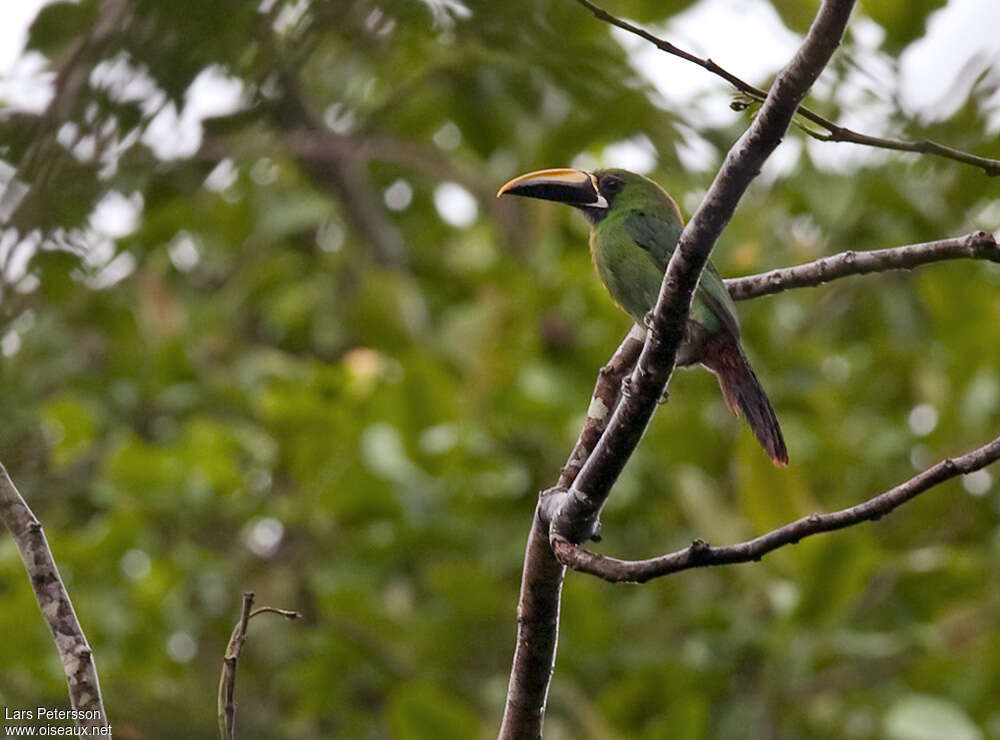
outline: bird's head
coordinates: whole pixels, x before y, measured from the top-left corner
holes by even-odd
[[[628,170],[612,168],[587,171],[572,169],[550,169],[531,172],[515,178],[503,185],[497,193],[498,197],[510,194],[561,202],[575,207],[582,211],[593,224],[598,223],[611,213],[621,211],[651,209],[655,212],[667,208],[680,219],[680,215],[676,205],[663,188],[648,178]]]

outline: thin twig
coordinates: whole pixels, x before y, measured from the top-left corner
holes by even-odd
[[[779,293],[787,289],[818,286],[835,279],[851,276],[896,270],[909,270],[919,266],[947,260],[966,258],[988,260],[1000,264],[1000,249],[994,236],[986,232],[978,231],[959,237],[872,251],[848,251],[798,266],[782,268],[759,274],[724,281],[734,300],[744,300]]]
[[[300,619],[301,614],[295,611],[280,609],[268,606],[252,609],[255,593],[244,591],[240,618],[233,630],[225,651],[219,686],[217,706],[219,729],[222,740],[233,740],[235,736],[235,714],[236,710],[235,693],[235,681],[239,656],[247,637],[248,622],[261,613],[273,613],[290,620]]]
[[[0,518],[15,540],[43,617],[53,636],[66,678],[71,706],[78,713],[74,720],[81,727],[107,727],[108,723],[102,700],[93,654],[80,625],[54,560],[40,523],[19,493],[4,467],[0,463]]]
[[[1000,436],[991,442],[957,458],[946,459],[894,488],[852,507],[825,514],[816,513],[785,525],[752,540],[724,547],[713,547],[702,540],[696,540],[687,548],[651,559],[634,561],[619,560],[590,552],[558,536],[552,537],[552,546],[558,560],[574,570],[591,574],[612,582],[640,582],[694,568],[757,561],[770,552],[813,535],[845,528],[867,521],[875,521],[920,494],[959,475],[972,473],[1000,459]]]
[[[982,169],[987,175],[994,176],[1000,175],[1000,160],[978,156],[926,139],[915,141],[896,140],[863,134],[839,125],[804,106],[799,106],[797,114],[824,129],[828,133],[824,134],[806,130],[811,137],[823,141],[852,143],[877,148],[916,153],[928,154],[956,161]],[[589,0],[575,0],[581,5],[588,9],[596,18],[642,38],[663,51],[692,63],[725,80],[738,90],[757,101],[764,101],[767,92],[743,80],[722,67],[709,58],[701,58],[639,27],[613,15]]]

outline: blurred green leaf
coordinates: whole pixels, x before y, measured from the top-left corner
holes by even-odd
[[[884,732],[889,740],[936,740],[947,737],[951,740],[981,740],[983,734],[960,708],[953,703],[938,697],[919,694],[911,694],[901,698],[890,708],[883,721]]]

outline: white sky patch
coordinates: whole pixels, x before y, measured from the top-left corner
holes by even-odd
[[[993,480],[990,472],[984,469],[982,469],[963,476],[962,481],[963,486],[967,492],[974,496],[983,496],[989,491],[993,484]]]
[[[20,350],[22,342],[19,333],[14,330],[9,330],[0,341],[0,352],[5,357],[10,357],[15,355]]]
[[[188,272],[194,268],[200,260],[200,254],[194,238],[186,231],[179,231],[169,245],[167,249],[170,260],[177,269],[182,272]]]
[[[454,25],[455,20],[465,19],[471,16],[471,11],[459,0],[421,0],[432,12],[435,27],[449,28]]]
[[[202,71],[195,79],[185,93],[185,106],[179,113],[174,103],[167,103],[151,121],[142,138],[144,142],[151,147],[158,158],[166,160],[191,156],[198,150],[202,141],[202,121],[206,118],[225,115],[238,111],[245,105],[243,84],[239,79],[228,75],[221,67],[213,66]]]
[[[8,70],[0,72],[0,99],[7,108],[34,113],[44,112],[54,94],[53,84],[55,77],[54,73],[50,70],[48,60],[42,55],[36,52],[29,52],[17,58]],[[2,17],[2,10],[0,10],[0,29],[4,28]]]
[[[209,174],[204,181],[204,186],[209,190],[213,192],[220,192],[224,191],[233,185],[238,178],[239,172],[231,158],[226,158],[220,162]]]
[[[168,637],[166,644],[166,651],[171,660],[178,663],[187,663],[191,661],[196,657],[198,650],[197,644],[194,638],[187,631],[176,631]]]
[[[602,159],[611,166],[619,167],[642,174],[647,174],[655,168],[658,160],[658,155],[654,146],[645,134],[640,134],[632,138],[607,145],[603,150]]]
[[[900,57],[900,68],[902,80],[901,103],[904,110],[925,120],[942,120],[952,115],[965,97],[971,78],[961,87],[955,87],[960,70],[977,54],[985,55],[983,67],[996,63],[1000,57],[1000,4],[994,0],[949,0],[947,5],[929,16],[926,35],[909,46]]]
[[[351,133],[354,129],[357,123],[357,116],[354,111],[345,107],[340,102],[336,102],[327,107],[324,111],[323,116],[324,123],[332,132],[344,135]]]
[[[773,183],[790,173],[798,162],[800,156],[803,149],[803,143],[799,138],[786,137],[765,162],[761,171],[761,178],[764,183]]]
[[[0,223],[5,223],[23,199],[29,190],[29,186],[17,178],[15,168],[0,159]]]
[[[677,155],[681,163],[686,170],[692,172],[702,172],[707,171],[717,163],[720,154],[713,145],[693,129],[679,124],[678,129],[683,138],[676,146]]]
[[[250,168],[250,178],[259,186],[267,186],[272,184],[277,181],[280,173],[278,165],[269,157],[262,157],[257,159]]]
[[[925,436],[931,433],[936,427],[938,422],[939,416],[937,409],[932,405],[924,403],[916,406],[911,410],[908,419],[908,423],[913,433],[919,436]]]
[[[591,171],[600,167],[601,163],[597,158],[588,152],[580,152],[571,159],[570,168],[586,171]]]
[[[296,3],[288,3],[284,4],[273,24],[273,28],[278,34],[282,34],[291,31],[299,22],[305,14],[309,7],[310,3],[306,0],[300,0]],[[264,13],[268,13],[277,0],[265,0],[260,9]]]
[[[413,197],[413,191],[412,187],[406,180],[399,178],[393,182],[390,186],[385,189],[383,196],[386,207],[391,211],[397,212],[405,210],[411,204]]]
[[[284,536],[285,529],[281,521],[272,517],[261,517],[250,522],[244,529],[242,535],[243,542],[253,553],[262,558],[270,558],[276,553]]]
[[[108,191],[98,203],[90,217],[90,226],[98,233],[111,239],[117,239],[132,233],[138,227],[139,219],[143,204],[141,194],[135,193],[128,197],[117,191]]]
[[[448,121],[435,132],[432,137],[436,146],[446,151],[452,151],[456,149],[460,146],[462,139],[462,133],[458,126],[452,121]]]
[[[18,0],[14,2],[6,2],[0,14],[1,19],[0,24],[0,76],[5,76],[16,63],[27,40],[28,27],[42,7],[54,0]]]
[[[137,264],[137,260],[131,252],[126,251],[119,254],[104,266],[88,283],[94,289],[105,289],[114,285],[132,274]]]
[[[0,235],[0,265],[3,265],[3,279],[10,283],[17,282],[25,276],[28,263],[38,248],[42,240],[40,231],[36,230],[29,233],[25,238],[21,239],[16,229],[6,229]]]
[[[119,568],[126,577],[133,581],[138,581],[144,579],[151,571],[152,562],[150,558],[146,552],[140,549],[130,549],[123,555],[119,561]]]
[[[156,81],[145,68],[136,65],[127,53],[122,52],[111,58],[101,61],[93,69],[89,81],[93,87],[107,91],[110,97],[120,103],[138,103],[146,115],[152,115],[162,106],[166,99],[166,95],[159,87]]]
[[[335,253],[340,251],[346,239],[346,234],[345,230],[341,224],[335,221],[329,221],[321,225],[317,230],[317,235],[316,239],[318,246],[326,252]]]
[[[447,182],[440,185],[435,189],[433,198],[435,206],[441,218],[447,223],[457,228],[466,228],[474,223],[478,215],[478,206],[474,197],[464,188],[456,183]]]
[[[52,86],[53,75],[48,68],[48,61],[43,55],[36,53],[22,54],[27,39],[28,29],[40,9],[54,0],[9,0],[0,6],[0,98],[6,107],[40,113],[47,105],[53,93]]]

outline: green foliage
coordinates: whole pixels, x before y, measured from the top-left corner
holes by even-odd
[[[691,212],[712,172],[684,168],[685,137],[696,130],[716,163],[747,121],[709,128],[694,108],[666,111],[605,26],[570,0],[327,2],[129,2],[106,38],[90,34],[105,4],[94,1],[48,6],[30,29],[29,46],[85,72],[110,59],[126,60],[125,79],[145,79],[155,106],[110,84],[55,101],[58,115],[4,115],[1,155],[31,188],[6,225],[43,240],[20,274],[4,261],[0,456],[44,525],[95,653],[117,737],[215,738],[214,689],[242,590],[253,589],[259,603],[300,610],[302,622],[255,619],[239,666],[237,726],[244,737],[470,738],[491,736],[498,726],[513,646],[521,559],[536,492],[552,484],[576,436],[597,371],[629,326],[593,276],[582,219],[551,204],[495,201],[496,187],[519,171],[603,156],[605,146],[644,134],[656,155],[655,177]],[[560,648],[546,729],[551,738],[1000,738],[1000,651],[997,544],[1000,502],[995,473],[930,491],[888,519],[789,547],[757,564],[685,573],[640,587],[615,586],[571,574],[565,584]],[[739,305],[745,346],[780,416],[793,462],[787,470],[772,469],[741,421],[728,415],[713,378],[701,371],[681,372],[609,502],[600,550],[627,557],[652,555],[701,537],[718,544],[753,536],[797,516],[847,506],[996,435],[1000,411],[1000,270],[971,261],[844,281]],[[900,154],[831,168],[820,154],[845,145],[810,143],[785,175],[754,184],[713,257],[724,275],[748,274],[849,249],[874,249],[998,227],[998,183],[957,164]],[[0,541],[1,698],[7,707],[66,705],[61,670],[11,540]],[[182,106],[205,68],[242,82],[246,107],[207,122],[202,149],[164,162],[151,149],[153,116]],[[951,120],[924,124],[894,113],[896,134],[933,137],[995,158],[995,88],[983,77]],[[886,29],[885,48],[895,53],[920,36],[936,3],[872,2],[860,10]],[[89,230],[91,210],[111,192],[143,204],[135,229],[112,240]],[[608,10],[657,25],[694,4],[624,0]],[[786,25],[802,31],[817,3],[774,3]],[[836,64],[814,103],[828,113],[850,65]],[[456,221],[447,182],[469,191],[476,215]],[[937,411],[930,430],[908,422],[921,403]],[[107,264],[124,256],[126,269],[111,280]],[[730,98],[721,94],[699,102],[726,109]],[[859,106],[897,92],[873,89]],[[92,135],[93,152],[69,152]],[[404,252],[379,251],[396,238]]]

